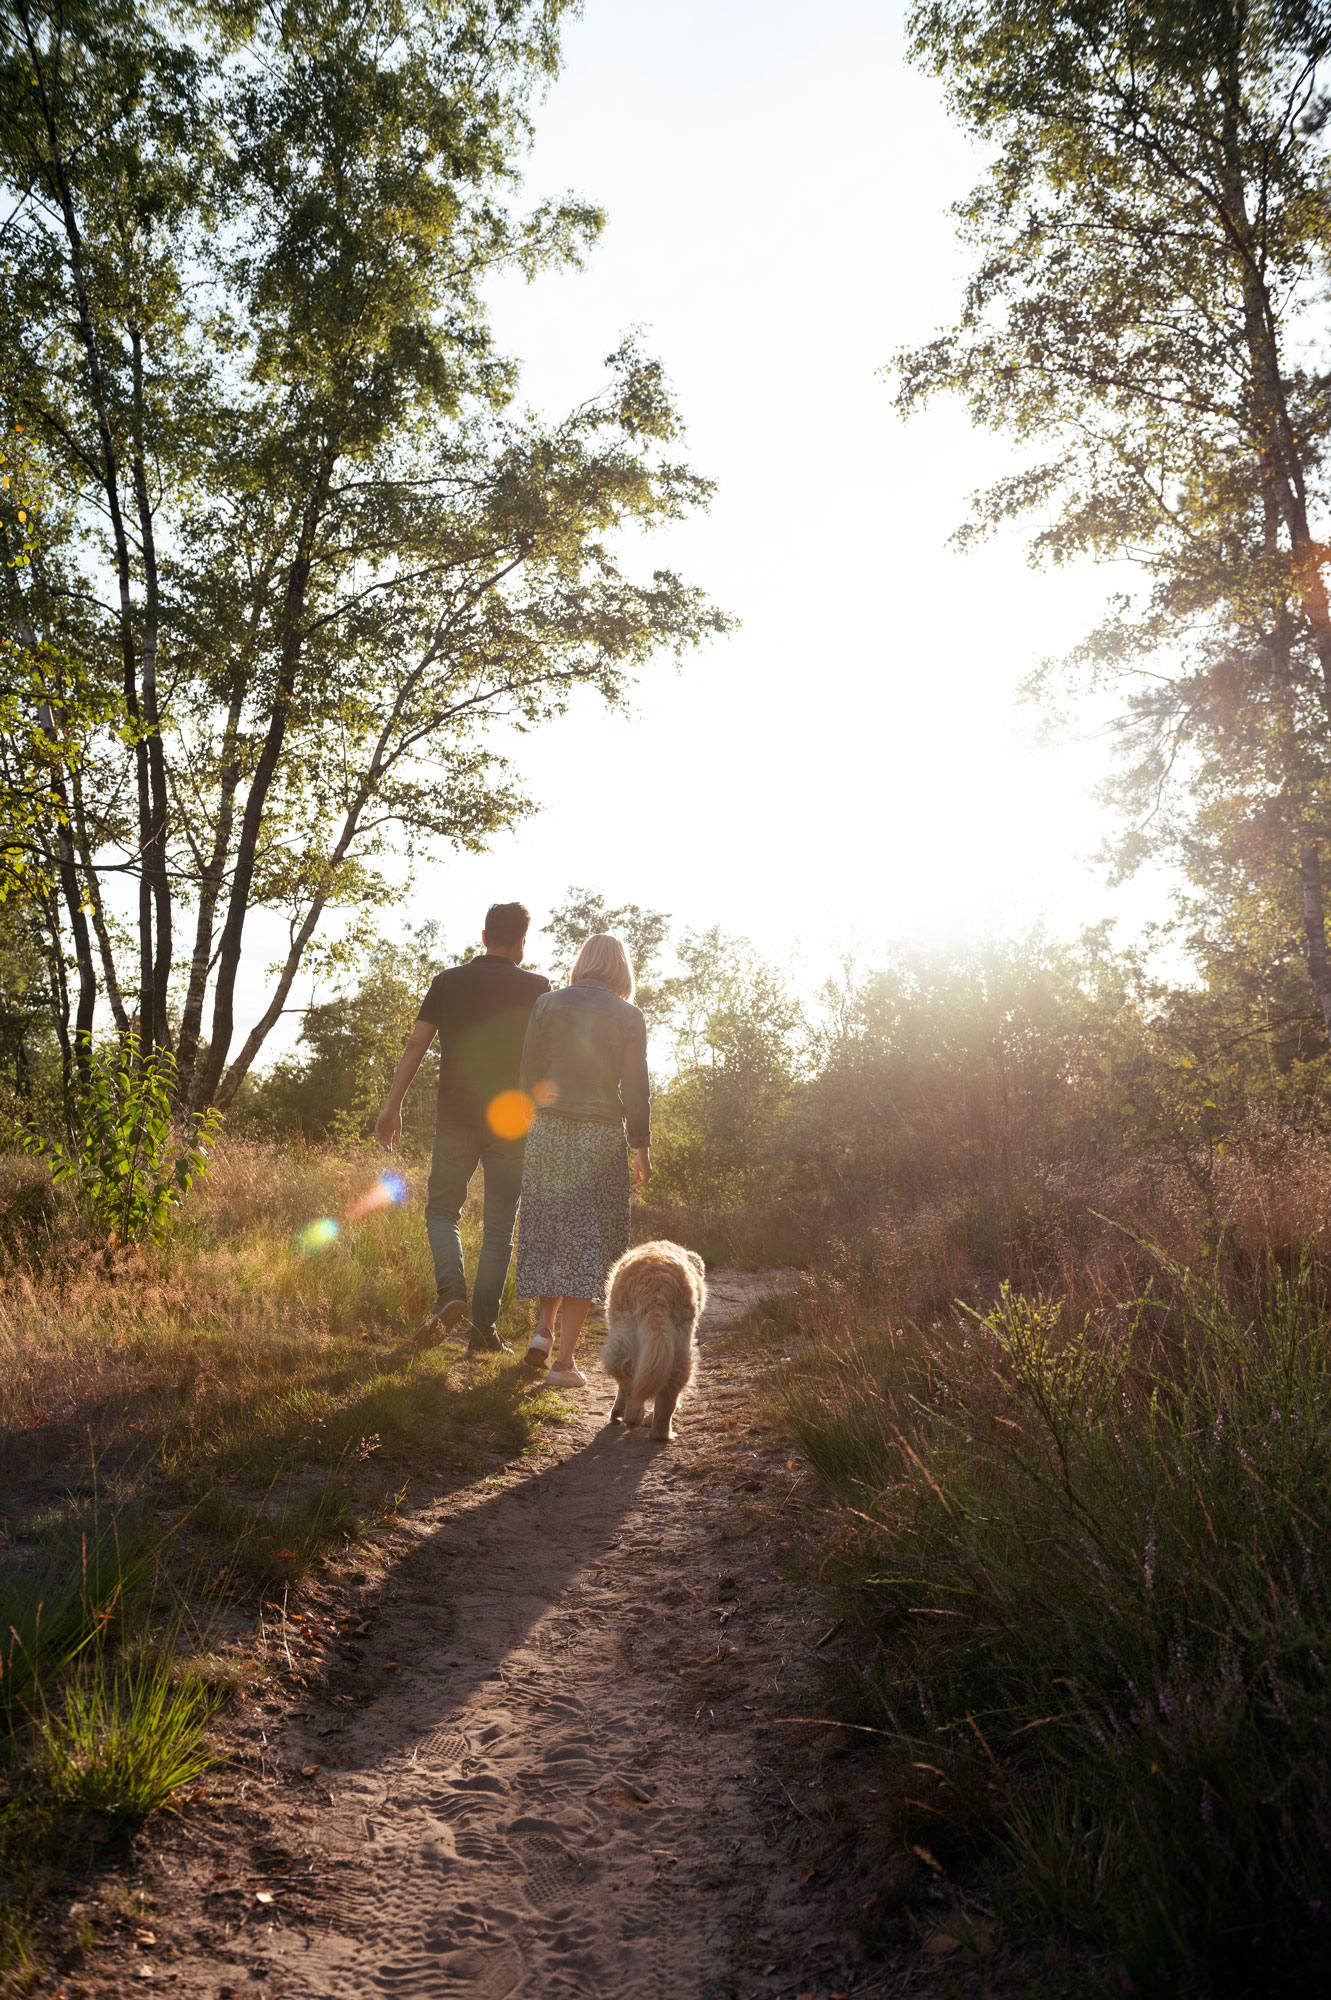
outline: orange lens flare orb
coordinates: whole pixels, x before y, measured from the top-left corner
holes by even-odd
[[[535,1106],[531,1098],[522,1090],[507,1090],[500,1093],[492,1100],[487,1109],[487,1121],[492,1131],[501,1139],[514,1139],[525,1137],[535,1117]]]

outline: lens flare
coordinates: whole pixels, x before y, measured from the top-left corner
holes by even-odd
[[[406,1199],[407,1191],[405,1180],[396,1172],[387,1170],[361,1195],[357,1198],[348,1211],[348,1220],[358,1220],[378,1209],[391,1205],[398,1205]]]
[[[535,1117],[535,1107],[530,1096],[519,1090],[507,1090],[496,1096],[487,1107],[487,1120],[492,1131],[502,1139],[516,1139],[526,1135]]]
[[[340,1232],[340,1224],[332,1217],[323,1217],[309,1223],[297,1234],[296,1243],[299,1250],[306,1255],[314,1255],[328,1247],[336,1240]]]

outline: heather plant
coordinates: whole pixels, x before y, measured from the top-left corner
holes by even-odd
[[[980,1852],[1005,1858],[995,1882],[1014,1933],[1090,1941],[1110,1988],[1145,1994],[1251,1994],[1293,1990],[1326,1960],[1331,1884],[1331,1728],[1325,1714],[1326,1661],[1331,1657],[1331,1376],[1325,1280],[1311,1254],[1286,1273],[1269,1264],[1258,1287],[1234,1287],[1219,1266],[1188,1269],[1160,1256],[1149,1287],[1079,1318],[1058,1297],[1003,1290],[992,1308],[953,1315],[929,1329],[877,1325],[842,1299],[843,1330],[790,1387],[788,1412],[803,1447],[845,1509],[826,1582],[866,1643],[846,1714],[887,1735],[904,1853],[922,1842],[948,1866]]]

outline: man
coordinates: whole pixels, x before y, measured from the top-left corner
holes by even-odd
[[[435,1269],[436,1299],[415,1337],[417,1345],[429,1346],[467,1320],[466,1284],[459,1221],[471,1177],[479,1163],[484,1173],[483,1240],[475,1276],[467,1354],[507,1351],[495,1324],[510,1264],[519,1197],[528,1106],[518,1095],[522,1051],[528,1019],[537,998],[551,988],[545,976],[520,970],[530,921],[529,911],[520,902],[491,905],[482,935],[484,954],[440,974],[432,983],[401,1056],[374,1132],[387,1148],[400,1139],[402,1100],[436,1033],[440,1038],[441,1059],[432,1159],[425,1212],[426,1230]]]

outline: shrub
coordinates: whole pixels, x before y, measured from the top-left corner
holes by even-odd
[[[208,1163],[207,1144],[221,1118],[213,1110],[192,1121],[184,1137],[174,1129],[170,1091],[174,1078],[174,1059],[165,1050],[144,1061],[127,1038],[91,1058],[78,1094],[73,1132],[68,1139],[55,1138],[31,1127],[24,1132],[25,1150],[48,1161],[55,1183],[71,1183],[112,1245],[165,1240],[179,1205]]]

